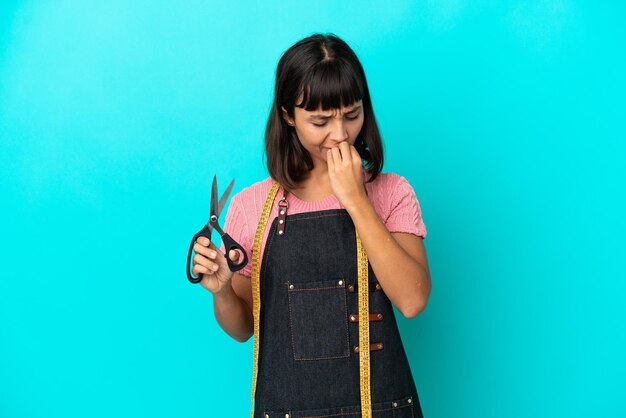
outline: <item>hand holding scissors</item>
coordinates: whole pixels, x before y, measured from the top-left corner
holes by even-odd
[[[226,259],[229,268],[231,272],[239,271],[247,264],[248,260],[246,252],[241,245],[236,242],[226,233],[222,230],[218,223],[219,217],[231,191],[234,181],[233,179],[218,202],[218,193],[216,176],[214,176],[212,186],[210,215],[209,220],[205,226],[197,233],[192,238],[188,253],[187,262],[187,276],[189,281],[193,283],[199,283],[202,279],[202,275],[198,275],[198,277],[194,277],[190,267],[192,252],[196,241],[201,237],[206,237],[210,240],[213,229],[216,229],[221,236],[226,251],[224,255]],[[237,250],[243,255],[243,259],[238,262],[232,261],[229,256],[230,250]]]

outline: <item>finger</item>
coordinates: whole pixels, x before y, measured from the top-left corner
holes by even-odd
[[[197,238],[196,243],[197,243],[203,246],[208,247],[210,243],[210,241],[207,237],[203,236],[201,236]]]
[[[328,149],[327,154],[326,160],[327,160],[328,171],[331,172],[334,170],[334,162],[332,154],[332,149]]]
[[[196,254],[193,258],[194,265],[195,264],[199,264],[206,268],[210,270],[216,271],[218,268],[218,264],[217,264],[210,260],[199,254]]]
[[[341,162],[346,165],[352,164],[351,163],[351,158],[350,145],[345,141],[344,141],[339,144],[339,149],[341,157]]]
[[[358,175],[360,174],[363,168],[362,158],[360,156],[358,152],[354,146],[351,146],[352,165],[353,165],[354,172]]]
[[[192,272],[195,277],[201,276],[199,275],[203,274],[212,275],[214,272],[199,264],[197,264],[192,268]]]
[[[337,166],[341,164],[341,157],[339,149],[336,147],[335,147],[331,149],[331,155],[333,159],[333,168],[335,169],[339,168]]]
[[[194,244],[193,250],[197,253],[204,255],[206,257],[213,259],[217,256],[217,254],[215,250],[211,249],[200,244],[196,243],[197,244]]]
[[[354,146],[352,144],[350,147],[350,150],[353,162],[361,163],[361,158],[358,152]]]
[[[198,243],[208,248],[210,248],[214,250],[217,250],[218,248],[215,243],[212,242],[209,238],[202,236],[201,236],[195,241]]]

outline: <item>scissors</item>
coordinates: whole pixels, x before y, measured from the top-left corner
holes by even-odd
[[[210,213],[209,221],[200,231],[193,236],[189,248],[187,260],[187,276],[189,281],[193,283],[199,283],[201,280],[201,275],[194,277],[191,271],[191,257],[194,245],[197,239],[201,236],[207,237],[210,241],[213,229],[216,229],[221,236],[226,252],[224,255],[227,261],[230,270],[233,272],[239,271],[247,264],[248,260],[246,252],[241,245],[234,240],[226,233],[222,230],[218,223],[218,219],[234,184],[234,178],[230,183],[226,190],[218,202],[218,193],[216,176],[214,174],[212,186]],[[228,256],[229,252],[234,249],[240,251],[244,259],[237,263],[233,262]]]

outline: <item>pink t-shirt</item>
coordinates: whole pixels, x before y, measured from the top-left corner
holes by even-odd
[[[404,177],[393,173],[381,173],[372,183],[365,183],[368,197],[379,217],[390,232],[401,232],[410,233],[426,238],[426,228],[422,218],[420,206],[413,189]],[[270,177],[245,188],[231,198],[223,229],[246,250],[249,262],[239,273],[247,277],[251,276],[252,263],[251,252],[258,222],[273,181]],[[333,193],[320,201],[302,201],[290,192],[286,197],[289,205],[287,215],[333,209],[344,209]],[[262,261],[266,241],[270,231],[270,226],[278,214],[278,200],[284,195],[281,187],[277,194],[269,216],[263,239],[260,256]],[[364,171],[366,180],[370,176]],[[223,243],[220,250],[225,251]]]

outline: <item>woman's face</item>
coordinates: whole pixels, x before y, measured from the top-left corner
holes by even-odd
[[[289,125],[294,126],[298,137],[301,143],[310,154],[316,167],[319,162],[326,162],[327,150],[336,147],[342,142],[347,142],[353,146],[362,127],[364,119],[364,111],[361,100],[341,109],[309,111],[298,107],[294,108],[294,118],[290,119],[283,107],[283,116]]]

